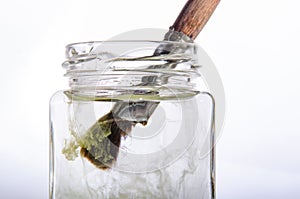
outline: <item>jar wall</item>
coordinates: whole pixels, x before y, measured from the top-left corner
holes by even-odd
[[[214,101],[209,93],[199,93],[192,96],[177,96],[173,99],[152,99],[146,103],[158,103],[147,124],[136,124],[127,135],[121,137],[118,155],[111,168],[102,169],[80,153],[82,147],[82,139],[85,139],[85,135],[97,120],[110,111],[117,101],[116,99],[109,99],[95,100],[75,97],[68,91],[60,91],[52,96],[50,104],[50,199],[71,199],[118,198],[202,198],[206,199],[214,198],[214,154],[213,145]],[[141,98],[135,98],[135,103],[146,102]]]

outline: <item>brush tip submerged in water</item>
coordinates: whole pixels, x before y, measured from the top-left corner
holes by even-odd
[[[81,147],[80,154],[87,159],[98,168],[103,169],[108,169],[113,165],[117,158],[122,137],[126,137],[130,133],[132,128],[135,124],[133,122],[116,118],[114,118],[112,111],[111,111],[102,117],[92,126],[88,132],[88,136],[93,138],[93,144],[88,145],[90,146]],[[105,134],[107,135],[105,137],[97,136]],[[84,140],[87,140],[86,135]]]

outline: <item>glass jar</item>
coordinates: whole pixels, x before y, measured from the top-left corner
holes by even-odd
[[[198,46],[194,43],[159,41],[108,41],[104,42],[90,42],[71,44],[66,47],[66,60],[63,65],[69,78],[70,89],[56,92],[52,97],[50,103],[50,199],[131,198],[190,198],[215,198],[214,184],[215,180],[214,157],[214,99],[205,89],[199,68],[206,67],[199,64]]]

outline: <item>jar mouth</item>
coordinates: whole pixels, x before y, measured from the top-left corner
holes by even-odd
[[[138,92],[145,93],[154,93],[161,88],[166,88],[173,90],[190,90],[195,88],[195,79],[200,76],[198,69],[200,67],[197,63],[197,45],[193,43],[174,41],[127,40],[110,40],[108,41],[95,41],[74,43],[66,46],[66,56],[67,60],[63,63],[63,67],[68,72],[64,75],[70,77],[70,88],[74,91],[99,93],[98,90],[119,90],[121,94],[128,91],[135,92],[138,87]]]
[[[80,45],[100,44],[105,43],[115,43],[113,44],[120,43],[176,43],[181,44],[184,42],[180,41],[175,41],[157,40],[137,40],[131,39],[129,40],[103,40],[89,41],[77,42],[71,43],[66,45],[66,48],[73,46]],[[190,42],[186,42],[186,44],[193,45],[197,45],[196,43]]]
[[[81,42],[71,43],[67,45],[66,46],[65,58],[70,59],[79,56],[90,54],[97,53],[96,49],[101,47],[102,46],[106,47],[119,46],[119,47],[125,45],[127,46],[127,50],[138,47],[148,47],[158,45],[156,46],[163,45],[168,45],[175,46],[178,48],[196,48],[198,44],[190,42],[172,41],[168,41],[148,40],[108,40],[104,41],[93,41]]]

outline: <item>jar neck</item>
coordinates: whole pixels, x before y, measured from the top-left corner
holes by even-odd
[[[175,95],[179,93],[188,93],[198,91],[197,80],[200,75],[198,71],[197,56],[196,57],[197,46],[193,43],[180,42],[132,41],[107,41],[105,42],[91,42],[72,44],[67,46],[66,53],[67,60],[63,63],[63,67],[67,70],[65,76],[69,77],[70,90],[74,93],[82,95],[100,96],[123,95],[131,94],[138,95],[162,95],[166,96]]]

